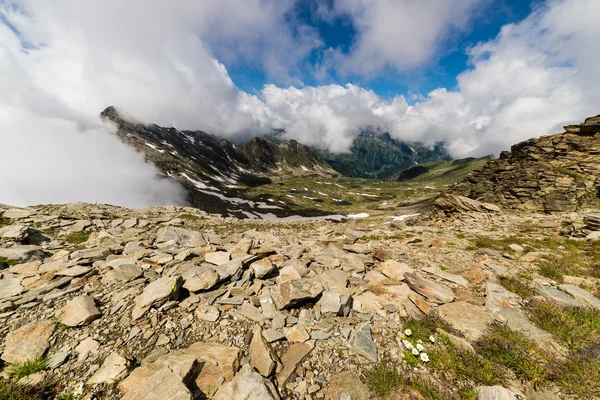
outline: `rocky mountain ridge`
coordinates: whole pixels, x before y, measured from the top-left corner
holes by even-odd
[[[255,218],[267,214],[277,216],[286,216],[291,215],[285,204],[269,204],[263,199],[246,198],[244,188],[272,182],[286,176],[301,176],[307,174],[312,174],[324,177],[330,177],[338,175],[321,155],[295,141],[286,142],[275,144],[262,138],[255,138],[244,145],[236,145],[224,139],[220,139],[201,131],[181,131],[175,128],[166,128],[153,124],[143,124],[130,121],[122,117],[114,107],[109,107],[101,113],[101,117],[115,125],[117,136],[124,142],[144,154],[146,160],[154,164],[167,178],[176,180],[187,190],[189,204],[211,213],[218,213],[225,216],[250,217]],[[314,214],[314,210],[307,210],[305,214]]]
[[[498,159],[492,160],[483,167],[452,187],[448,192],[484,202],[492,203],[508,208],[517,208],[537,211],[554,212],[573,211],[588,207],[600,207],[600,115],[586,119],[582,124],[565,127],[565,133],[544,136],[527,140],[513,146],[510,152],[503,152]]]

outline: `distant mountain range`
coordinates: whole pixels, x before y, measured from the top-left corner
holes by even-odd
[[[349,153],[334,153],[321,149],[314,149],[322,154],[336,171],[345,176],[361,178],[388,179],[401,170],[417,164],[439,161],[447,161],[452,159],[445,150],[442,143],[438,143],[432,148],[428,148],[417,142],[409,143],[392,138],[388,132],[381,132],[371,129],[366,129],[354,139]],[[285,131],[277,130],[263,136],[274,143],[282,143]]]

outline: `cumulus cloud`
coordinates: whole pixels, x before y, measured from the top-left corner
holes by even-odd
[[[396,137],[406,139],[423,139],[428,142],[445,141],[450,152],[456,157],[497,153],[524,139],[544,134],[562,132],[562,125],[579,122],[586,117],[600,113],[600,71],[597,67],[600,57],[596,52],[590,51],[600,37],[600,27],[592,16],[600,14],[600,3],[595,0],[554,0],[547,3],[522,22],[504,26],[496,39],[479,44],[469,51],[471,68],[459,75],[457,90],[451,91],[441,88],[430,93],[426,99],[410,107],[404,117],[395,125],[393,132]]]
[[[325,53],[322,68],[327,69],[331,68],[342,74],[354,74],[372,76],[383,71],[387,66],[397,71],[405,71],[422,65],[441,50],[441,45],[450,37],[467,29],[474,16],[487,4],[489,0],[431,0],[425,1],[403,0],[334,0],[331,7],[320,6],[318,10],[321,16],[326,20],[341,18],[349,19],[357,33],[354,43],[347,54],[336,47]]]

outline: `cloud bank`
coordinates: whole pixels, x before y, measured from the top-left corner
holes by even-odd
[[[181,189],[171,182],[156,178],[156,169],[144,162],[142,156],[121,145],[97,116],[107,105],[115,105],[141,120],[184,129],[200,129],[235,140],[267,132],[272,128],[286,128],[288,137],[337,152],[346,151],[362,127],[372,126],[388,130],[396,138],[430,144],[443,140],[451,154],[457,157],[483,155],[507,149],[511,144],[530,137],[561,130],[560,126],[600,112],[598,53],[592,50],[600,37],[600,26],[593,17],[600,14],[600,3],[594,0],[550,0],[521,23],[504,26],[496,38],[469,49],[470,67],[458,76],[456,88],[438,88],[411,105],[402,95],[387,100],[357,85],[302,86],[301,72],[311,52],[319,52],[336,72],[371,76],[385,70],[401,71],[425,64],[453,31],[465,30],[486,1],[460,0],[449,9],[444,0],[431,9],[412,1],[335,0],[332,7],[320,9],[321,18],[349,17],[358,34],[348,53],[325,48],[315,29],[298,23],[292,27],[289,22],[296,1],[230,0],[215,2],[180,1],[176,8],[168,1],[97,1],[55,0],[51,4],[38,0],[0,2],[0,73],[0,141],[6,150],[0,158],[0,202],[18,205],[50,202],[95,201],[134,206],[183,202]],[[223,63],[245,62],[260,66],[275,81],[289,83],[285,86],[269,84],[252,94],[235,87]]]

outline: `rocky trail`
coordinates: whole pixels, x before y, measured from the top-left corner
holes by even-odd
[[[117,207],[75,203],[62,206],[40,206],[23,209],[0,207],[0,352],[3,365],[0,383],[49,388],[45,398],[72,399],[368,399],[387,396],[399,399],[525,399],[599,398],[598,367],[600,352],[599,248],[597,240],[600,220],[590,209],[561,215],[503,213],[486,207],[448,215],[438,211],[390,223],[370,219],[340,223],[325,221],[279,222],[225,218],[192,208],[162,207],[134,210]],[[580,388],[566,372],[583,365],[590,381]],[[569,332],[558,331],[555,318],[565,315],[564,326],[569,327],[571,313],[584,313]],[[502,358],[492,350],[501,345],[521,363]],[[556,372],[540,373],[541,369],[558,368]]]

